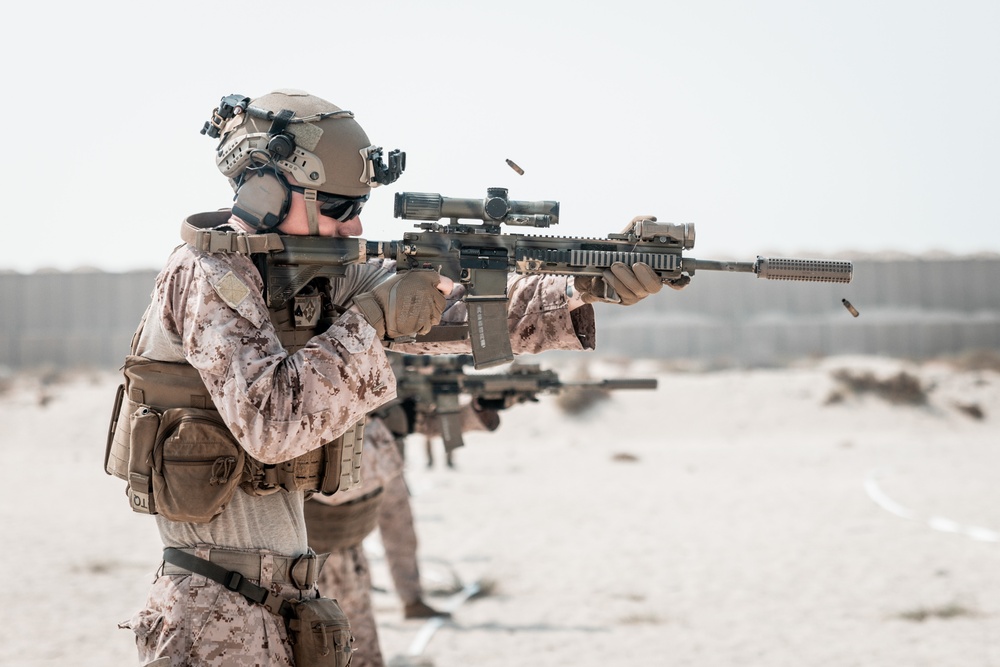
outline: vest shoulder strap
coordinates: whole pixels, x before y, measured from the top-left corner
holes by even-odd
[[[221,231],[212,228],[227,222],[229,216],[227,211],[196,214],[184,220],[181,227],[181,238],[188,244],[204,252],[215,253],[219,252],[245,254],[265,253],[283,250],[284,244],[280,235],[275,233],[259,234],[248,234],[243,232]]]

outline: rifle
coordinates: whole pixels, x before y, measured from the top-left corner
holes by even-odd
[[[489,373],[468,373],[465,368],[475,363],[472,355],[424,355],[390,354],[397,382],[397,401],[412,407],[414,423],[420,415],[425,423],[436,421],[439,426],[448,464],[451,467],[451,452],[464,445],[462,430],[461,397],[470,397],[481,409],[501,411],[525,402],[537,402],[539,394],[556,394],[576,390],[603,392],[618,390],[657,389],[657,380],[652,378],[629,378],[592,381],[562,381],[554,370],[544,370],[537,364],[512,363],[505,372]],[[428,458],[431,463],[432,458],[428,443]]]
[[[402,240],[389,242],[308,237],[280,237],[286,248],[271,254],[262,270],[269,307],[279,306],[315,276],[341,276],[345,264],[365,261],[369,258],[395,259],[397,272],[429,267],[465,286],[468,323],[439,325],[430,335],[415,340],[462,340],[470,337],[475,369],[487,368],[513,360],[507,325],[507,274],[599,276],[615,262],[648,264],[664,283],[700,270],[751,273],[763,279],[850,283],[854,269],[849,261],[757,257],[751,262],[704,260],[681,256],[695,245],[695,229],[693,223],[659,223],[644,219],[605,239],[562,237],[502,233],[501,224],[543,228],[559,223],[559,202],[510,200],[506,188],[488,188],[485,199],[450,199],[435,193],[396,192],[393,217],[421,221],[414,225],[422,231],[404,233]],[[603,298],[614,302],[618,297],[608,288]]]

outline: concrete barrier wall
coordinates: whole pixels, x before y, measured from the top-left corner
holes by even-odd
[[[636,356],[671,359],[688,358],[755,365],[779,364],[796,358],[837,354],[875,354],[920,359],[978,349],[1000,350],[1000,258],[855,260],[854,281],[849,285],[760,280],[749,274],[697,273],[690,286],[680,292],[659,295],[630,308],[599,305],[598,349],[612,355],[633,350]],[[841,303],[846,297],[861,314],[855,319]]]
[[[12,368],[87,366],[118,367],[128,350],[132,335],[148,303],[157,271],[139,271],[124,273],[85,272],[18,274],[0,274],[0,306],[4,315],[0,321],[0,366]]]
[[[850,286],[761,280],[751,275],[699,271],[688,288],[677,293],[668,290],[631,308],[598,304],[598,353],[609,355],[761,365],[780,364],[796,358],[837,354],[875,354],[920,359],[978,349],[1000,350],[1000,258],[855,260],[855,278]],[[80,366],[119,367],[150,295],[156,274],[155,270],[124,273],[78,272],[68,273],[0,274],[0,367],[15,368]],[[847,297],[861,313],[854,319],[840,301]]]

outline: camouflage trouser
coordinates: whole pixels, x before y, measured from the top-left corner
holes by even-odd
[[[383,496],[378,516],[378,525],[387,561],[396,592],[405,605],[422,600],[422,591],[417,556],[417,540],[410,500],[404,477],[400,474],[385,481]]]
[[[385,667],[379,643],[371,597],[371,579],[368,561],[364,554],[361,544],[331,552],[320,574],[318,584],[321,594],[327,597],[335,598],[350,621],[352,634],[354,638],[351,667]]]
[[[166,575],[157,577],[150,591],[146,607],[118,627],[132,629],[135,633],[140,664],[158,667],[182,667],[194,665],[201,667],[294,667],[292,648],[288,641],[283,619],[271,613],[263,606],[249,602],[243,596],[199,575]],[[271,584],[271,592],[290,598],[299,598],[299,592],[292,586]]]

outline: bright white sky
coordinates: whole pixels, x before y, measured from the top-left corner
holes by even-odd
[[[602,4],[565,0],[362,2],[138,2],[17,2],[6,10],[0,56],[4,65],[3,122],[10,159],[3,163],[4,244],[0,270],[159,268],[175,244],[183,216],[230,205],[232,191],[213,165],[214,142],[198,132],[223,94],[239,93],[254,97],[281,87],[301,88],[352,110],[375,144],[407,151],[409,169],[397,183],[375,192],[363,216],[366,239],[397,239],[412,223],[392,218],[392,194],[397,190],[438,192],[451,197],[481,197],[488,186],[508,186],[512,198],[560,200],[561,224],[545,234],[600,237],[619,230],[636,214],[656,214],[661,221],[696,222],[698,237],[692,257],[752,259],[756,254],[821,255],[893,251],[1000,252],[1000,3],[995,0],[685,1],[620,0]],[[504,163],[507,157],[526,170],[520,177]]]

